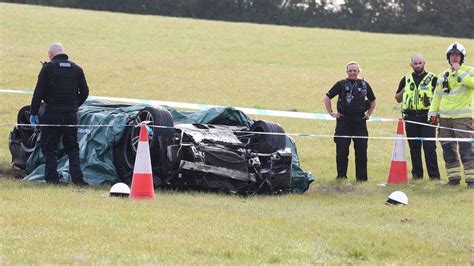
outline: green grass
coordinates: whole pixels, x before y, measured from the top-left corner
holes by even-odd
[[[467,210],[472,207],[473,193],[462,188],[450,189],[424,181],[409,187],[402,187],[410,197],[410,205],[406,207],[388,207],[384,205],[385,196],[394,188],[360,185],[337,184],[315,187],[307,194],[276,197],[252,197],[248,198],[200,193],[157,192],[155,201],[133,201],[104,197],[105,188],[90,188],[83,190],[72,187],[57,187],[4,179],[0,181],[2,188],[10,192],[2,196],[3,203],[2,218],[2,260],[13,264],[38,262],[59,264],[72,263],[144,264],[157,263],[181,264],[186,263],[215,263],[250,264],[259,263],[303,264],[323,262],[350,263],[378,262],[387,263],[424,263],[428,264],[467,263],[472,255],[472,225],[466,220]],[[451,204],[437,204],[432,201],[433,196],[439,201]]]
[[[131,263],[135,264],[156,263],[261,263],[306,264],[318,262],[464,264],[472,263],[473,242],[472,209],[473,193],[464,188],[450,189],[427,181],[399,187],[377,187],[387,179],[393,141],[369,140],[369,183],[353,185],[335,183],[335,148],[332,138],[295,138],[303,169],[313,172],[317,179],[304,195],[245,198],[209,194],[160,192],[155,202],[139,202],[102,197],[108,188],[89,188],[83,193],[71,187],[53,187],[0,179],[1,231],[0,264],[34,263]],[[8,4],[1,3],[0,8],[0,88],[32,89],[40,68],[39,61],[47,59],[46,48],[53,40],[62,42],[70,56],[84,68],[92,95],[139,98],[285,110],[295,109],[306,112],[323,112],[322,97],[335,81],[345,76],[344,66],[347,61],[356,60],[362,65],[364,76],[373,87],[378,101],[374,116],[396,118],[401,115],[393,97],[401,77],[410,70],[408,64],[412,53],[421,52],[425,55],[428,70],[438,73],[447,67],[444,52],[453,39],[428,36],[377,34],[333,30],[300,28],[133,15]],[[333,134],[335,123],[331,121],[314,121],[267,117],[252,117],[279,122],[289,133]],[[17,110],[31,101],[31,96],[0,94],[0,123],[15,123]],[[398,188],[408,193],[411,205],[405,208],[389,208],[382,204],[389,193]],[[7,141],[11,126],[0,126],[0,169],[8,170],[10,158]],[[369,123],[370,136],[394,136],[396,127],[395,123]],[[469,52],[465,63],[473,66],[474,39],[459,39]],[[446,180],[440,149],[438,149],[442,178]],[[354,181],[353,158],[351,154],[349,176]]]

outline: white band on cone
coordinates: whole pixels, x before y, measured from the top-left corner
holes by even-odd
[[[137,153],[136,158],[134,166],[134,173],[143,174],[151,174],[152,172],[150,158],[150,154],[148,142],[140,141],[138,142]]]
[[[392,161],[406,161],[405,149],[404,140],[402,139],[396,139],[395,142],[392,155]],[[399,134],[401,135],[397,135],[397,137],[403,137],[403,135]]]

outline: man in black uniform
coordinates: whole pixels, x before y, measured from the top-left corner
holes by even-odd
[[[71,61],[68,60],[68,56],[64,53],[64,49],[61,43],[53,43],[49,48],[48,55],[51,61],[44,64],[39,74],[31,104],[31,112],[30,123],[34,125],[38,123],[38,113],[42,100],[46,104],[45,111],[41,122],[44,124],[59,125],[77,125],[78,121],[77,116],[78,107],[84,103],[88,96],[89,92],[88,86],[82,68]],[[79,155],[79,148],[77,140],[77,127],[68,127],[46,126],[41,128],[41,149],[45,158],[46,169],[45,170],[45,180],[49,183],[59,183],[59,177],[57,171],[57,162],[56,151],[61,135],[65,151],[69,159],[69,170],[73,184],[83,185],[85,184],[80,166]]]
[[[402,78],[395,96],[396,101],[402,104],[402,111],[405,122],[406,133],[407,137],[420,137],[433,138],[436,136],[435,127],[426,126],[423,124],[429,124],[428,119],[428,112],[433,97],[434,89],[436,88],[437,78],[435,74],[427,72],[424,70],[425,62],[421,54],[415,54],[411,60],[411,65],[413,72],[408,74]],[[436,146],[435,141],[408,140],[412,165],[412,179],[423,179],[423,170],[421,154],[422,146],[424,153],[426,166],[430,180],[440,180],[440,175],[437,161]],[[406,122],[412,121],[416,123]]]
[[[368,138],[347,138],[338,136],[357,136],[368,137],[368,134],[366,122],[370,117],[375,108],[376,104],[375,96],[369,84],[364,79],[357,79],[361,69],[356,62],[349,62],[346,67],[347,78],[339,81],[324,96],[323,101],[327,111],[332,117],[336,118],[336,127],[334,140],[336,144],[337,178],[347,178],[347,172],[349,148],[352,139],[354,143],[356,172],[356,181],[367,181],[367,156]],[[337,112],[333,112],[330,100],[338,94]]]

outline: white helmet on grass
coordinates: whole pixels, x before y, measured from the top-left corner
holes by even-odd
[[[390,194],[386,202],[387,205],[408,205],[408,199],[407,195],[403,192],[399,191],[395,191]]]
[[[109,194],[109,196],[122,197],[129,197],[131,191],[128,185],[124,183],[115,183],[111,188]]]

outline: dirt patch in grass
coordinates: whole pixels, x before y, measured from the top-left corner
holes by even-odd
[[[15,178],[16,175],[20,173],[21,172],[11,167],[0,167],[0,178]]]
[[[326,195],[337,194],[344,193],[348,193],[354,191],[354,187],[355,186],[350,183],[346,183],[348,184],[320,184],[311,186],[310,189],[305,193],[314,193]]]

